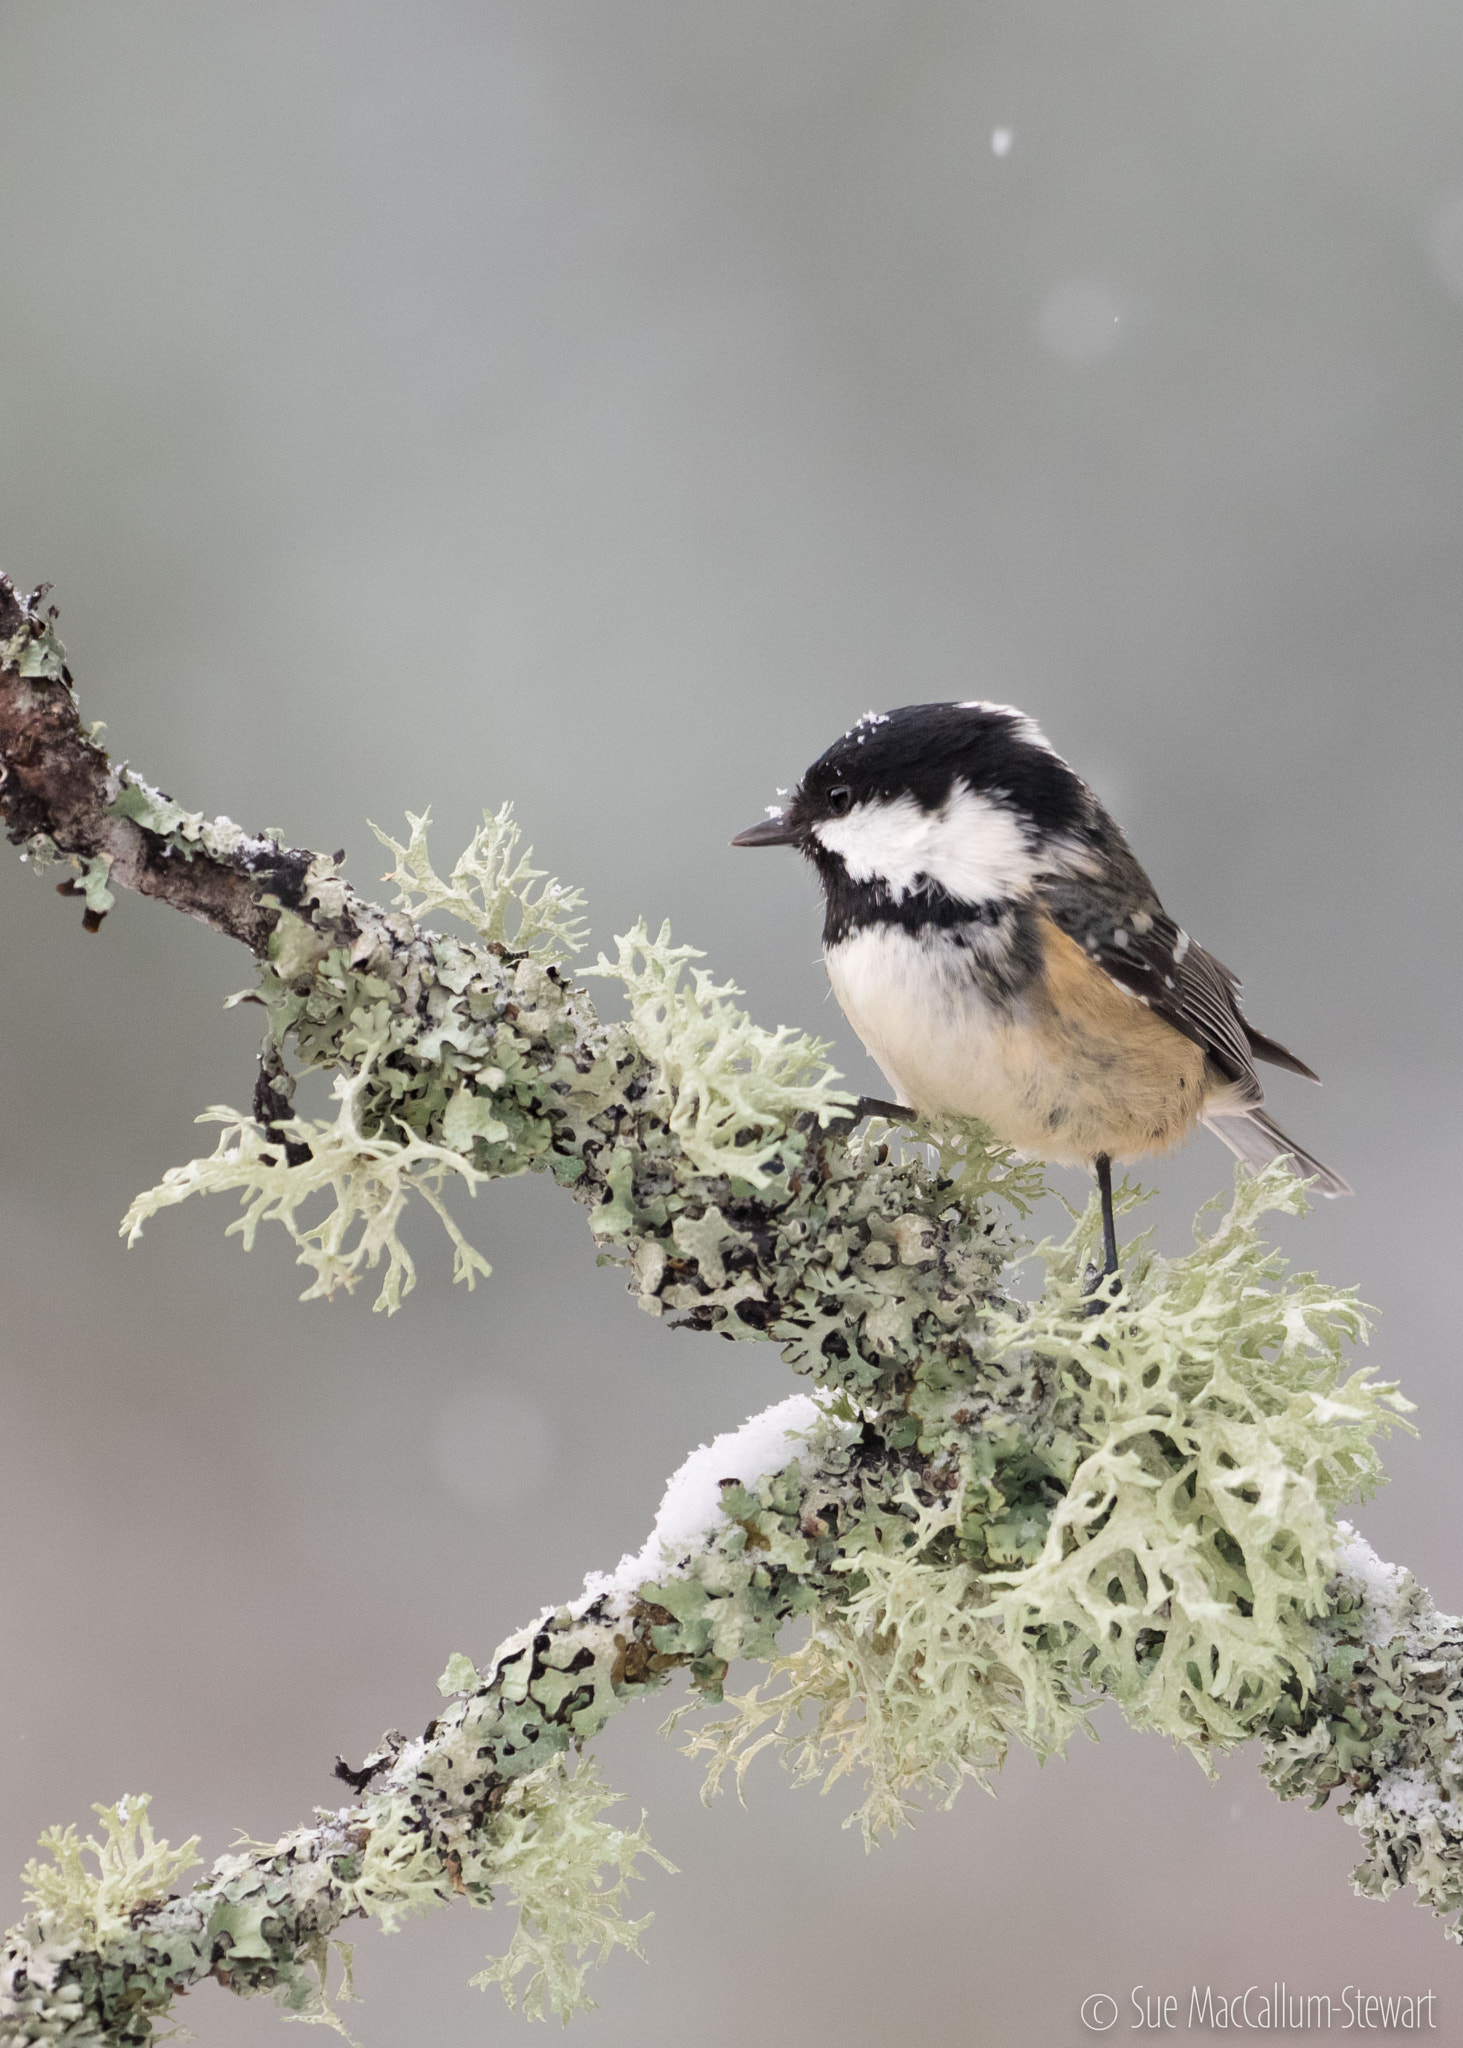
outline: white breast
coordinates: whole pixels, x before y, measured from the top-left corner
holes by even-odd
[[[830,982],[843,1010],[900,1101],[923,1111],[981,1117],[1002,1134],[1028,1122],[1032,1079],[1028,1041],[1010,1010],[988,1004],[971,974],[970,959],[936,929],[917,937],[894,925],[865,927],[824,951]]]

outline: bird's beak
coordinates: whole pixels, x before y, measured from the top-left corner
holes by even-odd
[[[736,835],[730,843],[735,847],[756,847],[780,845],[797,845],[798,835],[789,822],[789,813],[779,813]]]

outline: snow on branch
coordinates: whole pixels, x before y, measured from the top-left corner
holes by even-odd
[[[1366,1326],[1352,1293],[1288,1271],[1260,1234],[1266,1211],[1303,1208],[1303,1190],[1280,1169],[1238,1181],[1229,1210],[1201,1218],[1193,1252],[1169,1261],[1135,1240],[1116,1302],[1094,1319],[1082,1283],[1099,1227],[1093,1207],[1045,1257],[1045,1292],[1031,1306],[1004,1285],[1041,1178],[972,1129],[923,1131],[932,1146],[893,1156],[806,1034],[760,1028],[666,931],[639,926],[590,972],[625,989],[629,1016],[606,1022],[568,972],[583,934],[578,896],[531,867],[506,808],[490,815],[446,881],[433,870],[422,818],[394,852],[395,903],[366,903],[329,859],[187,812],[110,759],[81,723],[52,616],[0,581],[0,813],[33,865],[60,869],[94,931],[124,888],[159,897],[239,937],[255,955],[267,1033],[251,1110],[218,1109],[219,1145],[135,1200],[126,1232],[197,1192],[237,1192],[244,1245],[267,1223],[289,1232],[316,1297],[380,1273],[376,1306],[394,1312],[416,1279],[398,1225],[413,1196],[437,1212],[469,1286],[489,1269],[448,1206],[448,1189],[543,1170],[586,1208],[592,1237],[651,1315],[779,1348],[810,1388],[691,1457],[671,1486],[645,1548],[504,1643],[482,1673],[459,1654],[443,1676],[450,1704],[415,1742],[392,1734],[349,1782],[357,1801],[272,1845],[236,1849],[186,1892],[173,1889],[194,1852],[154,1841],[139,1798],[99,1811],[105,1840],[52,1829],[0,1965],[0,2041],[142,2044],[178,1992],[206,1978],[326,2017],[328,1956],[345,1921],[513,1894],[518,1932],[486,1976],[535,2013],[583,2004],[587,1960],[639,1940],[624,1894],[647,1839],[602,1818],[610,1798],[582,1751],[612,1713],[686,1673],[694,1703],[727,1709],[691,1739],[715,1785],[770,1744],[803,1776],[854,1776],[868,1838],[998,1767],[1012,1740],[1059,1749],[1103,1696],[1201,1761],[1254,1737],[1279,1796],[1340,1797],[1366,1848],[1355,1882],[1378,1896],[1406,1882],[1439,1914],[1463,1913],[1463,1631],[1337,1518],[1383,1476],[1375,1445],[1409,1404],[1347,1359]],[[294,1115],[295,1077],[315,1069],[333,1080],[334,1118]],[[768,1667],[761,1684],[722,1702],[734,1657]],[[421,922],[442,912],[466,927],[454,937]]]

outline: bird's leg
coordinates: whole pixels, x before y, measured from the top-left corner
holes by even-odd
[[[1094,1170],[1101,1198],[1103,1230],[1104,1264],[1100,1273],[1090,1266],[1086,1293],[1095,1295],[1100,1284],[1118,1274],[1118,1254],[1113,1203],[1111,1160],[1107,1153],[1098,1153],[1094,1160]],[[1088,1313],[1100,1313],[1106,1302],[1094,1301]]]
[[[1101,1197],[1103,1225],[1104,1259],[1103,1275],[1108,1278],[1118,1272],[1118,1254],[1113,1203],[1111,1160],[1105,1152],[1096,1156],[1094,1167]]]

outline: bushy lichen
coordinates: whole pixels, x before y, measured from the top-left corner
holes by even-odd
[[[546,880],[516,853],[518,833],[506,808],[487,820],[444,884],[426,855],[425,818],[413,818],[409,845],[387,840],[397,857],[398,902],[421,900],[470,921],[483,941],[474,947],[432,934],[419,940],[406,918],[383,918],[351,936],[347,897],[334,862],[317,861],[309,879],[314,918],[280,912],[255,996],[269,1010],[272,1045],[293,1044],[304,1070],[329,1069],[340,1108],[333,1122],[285,1117],[267,1125],[226,1107],[206,1112],[225,1129],[214,1155],[178,1168],[132,1203],[122,1227],[133,1242],[149,1216],[196,1193],[239,1192],[246,1212],[231,1229],[250,1247],[261,1221],[281,1222],[316,1275],[305,1299],[330,1294],[386,1260],[377,1306],[392,1312],[415,1283],[415,1267],[399,1229],[410,1195],[419,1195],[435,1211],[454,1244],[454,1277],[471,1284],[490,1267],[462,1235],[440,1193],[449,1175],[468,1184],[540,1165],[559,1134],[558,1103],[605,1079],[593,1058],[584,1068],[554,1050],[577,1040],[574,1018],[553,1013],[567,995],[551,957],[576,943],[578,894]],[[332,1205],[309,1222],[300,1214],[321,1195]],[[502,934],[511,930],[517,950],[509,954]]]
[[[1034,1574],[1061,1492],[1014,1428],[975,1432],[968,1457],[951,1454],[965,1423],[947,1415],[938,1447],[923,1451],[883,1414],[833,1427],[843,1396],[791,1461],[756,1482],[725,1482],[717,1515],[648,1577],[622,1570],[508,1639],[482,1674],[459,1653],[443,1675],[452,1703],[417,1743],[387,1738],[382,1783],[355,1807],[271,1849],[226,1856],[188,1897],[133,1917],[115,1941],[40,1950],[26,1928],[11,1937],[7,1991],[18,2040],[104,2038],[53,2025],[63,2011],[89,2026],[103,2013],[113,2040],[148,2038],[120,2031],[108,1986],[134,1986],[133,2017],[162,2010],[174,1986],[211,1971],[237,1991],[276,1990],[294,2007],[318,2006],[331,1936],[347,1915],[366,1911],[386,1925],[457,1896],[486,1906],[505,1882],[520,1898],[520,1935],[485,1977],[509,1989],[526,1969],[530,2003],[562,2010],[582,2000],[586,1951],[638,1943],[640,1928],[619,1913],[625,1870],[646,1843],[603,1824],[597,1783],[561,1767],[618,1710],[685,1669],[702,1700],[717,1701],[731,1659],[773,1660],[785,1625],[810,1619],[811,1641],[779,1667],[788,1682],[781,1699],[735,1702],[733,1724],[702,1736],[719,1763],[741,1763],[773,1725],[806,1773],[865,1772],[865,1829],[898,1824],[921,1789],[944,1792],[997,1764],[1012,1738],[1047,1750],[1065,1740],[1099,1685],[1081,1633],[1010,1624],[998,1591],[1014,1574],[991,1563],[1026,1551]],[[1298,1680],[1286,1696],[1288,1734],[1254,1702],[1254,1730],[1298,1749],[1308,1697]],[[1030,1414],[1081,1423],[1072,1397],[1036,1382]],[[1331,1729],[1314,1715],[1303,1753],[1313,1779]],[[817,1718],[806,1734],[794,1722],[804,1704]],[[1224,1588],[1235,1614],[1243,1596]]]
[[[801,1779],[863,1771],[867,1790],[858,1814],[868,1837],[903,1820],[911,1795],[985,1776],[1018,1738],[1043,1755],[1065,1744],[1095,1697],[1114,1696],[1134,1722],[1170,1735],[1201,1758],[1270,1729],[1312,1696],[1317,1680],[1317,1618],[1329,1612],[1328,1583],[1335,1569],[1334,1506],[1380,1480],[1373,1442],[1409,1404],[1359,1371],[1342,1379],[1341,1344],[1365,1333],[1354,1299],[1303,1276],[1291,1281],[1256,1229],[1266,1210],[1299,1206],[1300,1188],[1279,1168],[1255,1182],[1241,1176],[1232,1208],[1186,1258],[1160,1262],[1140,1243],[1130,1249],[1120,1301],[1096,1319],[1081,1284],[1092,1226],[1084,1218],[1065,1245],[1048,1247],[1048,1288],[1036,1310],[990,1307],[987,1357],[1025,1364],[1061,1367],[1049,1401],[1029,1401],[1023,1427],[1003,1433],[917,1379],[903,1426],[928,1463],[866,1477],[832,1571],[842,1583],[806,1644],[735,1704],[736,1714],[695,1737],[692,1751],[711,1757],[711,1786],[767,1746],[780,1747]]]
[[[592,1760],[583,1760],[571,1774],[562,1758],[511,1786],[496,1816],[493,1876],[515,1896],[519,1919],[507,1951],[471,1981],[481,1989],[497,1984],[510,2006],[520,2004],[526,2017],[543,2019],[550,2012],[563,2019],[595,2004],[584,1988],[588,1967],[621,1947],[640,1957],[640,1938],[650,1919],[627,1920],[623,1908],[639,1857],[645,1856],[672,1873],[675,1868],[648,1842],[644,1822],[631,1832],[608,1825],[601,1816],[619,1797],[605,1788]],[[528,1976],[520,1992],[517,1979]]]
[[[1038,1555],[1020,1570],[992,1575],[998,1604],[1015,1628],[1060,1642],[1091,1683],[1119,1700],[1131,1717],[1197,1749],[1244,1739],[1266,1720],[1288,1688],[1309,1692],[1315,1678],[1313,1618],[1323,1611],[1335,1557],[1335,1509],[1374,1487],[1384,1476],[1373,1443],[1410,1406],[1393,1387],[1343,1369],[1343,1346],[1364,1337],[1367,1325],[1351,1291],[1327,1288],[1308,1274],[1286,1280],[1281,1258],[1259,1238],[1257,1224],[1267,1210],[1303,1208],[1300,1186],[1278,1165],[1256,1180],[1240,1174],[1231,1209],[1185,1258],[1157,1259],[1141,1241],[1127,1250],[1121,1298],[1101,1320],[1082,1316],[1075,1245],[1054,1258],[1043,1303],[1027,1316],[996,1315],[991,1353],[1034,1348],[1061,1362],[1073,1403],[1049,1449],[1065,1484]]]
[[[631,1037],[649,1064],[655,1081],[642,1099],[652,1112],[659,1112],[682,1156],[705,1175],[726,1175],[761,1191],[779,1176],[789,1128],[804,1116],[824,1125],[848,1114],[853,1099],[833,1086],[840,1077],[826,1064],[827,1045],[789,1027],[765,1031],[731,1000],[742,991],[696,967],[683,982],[688,963],[703,956],[692,946],[672,944],[667,923],[652,940],[644,921],[618,940],[614,964],[601,955],[589,973],[618,980],[628,992]]]
[[[397,1228],[410,1195],[416,1194],[437,1213],[454,1246],[454,1278],[472,1284],[492,1269],[462,1234],[440,1194],[449,1174],[473,1188],[481,1178],[458,1148],[425,1142],[408,1129],[396,1139],[364,1128],[362,1106],[371,1090],[377,1054],[368,1048],[354,1074],[333,1082],[339,1109],[333,1122],[291,1116],[267,1127],[226,1107],[212,1108],[198,1120],[225,1126],[214,1154],[169,1171],[160,1185],[135,1199],[122,1224],[129,1243],[136,1241],[148,1217],[195,1194],[242,1192],[245,1212],[227,1228],[251,1248],[261,1221],[280,1222],[299,1248],[298,1263],[312,1267],[316,1277],[301,1298],[308,1300],[353,1288],[363,1271],[387,1264],[375,1306],[392,1312],[415,1283],[415,1266]],[[321,1194],[331,1197],[331,1208],[308,1224],[299,1214]],[[302,1148],[305,1156],[291,1163],[285,1146]]]
[[[581,950],[587,935],[583,895],[532,866],[532,848],[518,854],[519,832],[507,802],[495,813],[485,812],[483,823],[454,866],[450,879],[444,883],[432,867],[427,844],[430,811],[419,816],[407,813],[410,835],[405,846],[373,825],[377,837],[394,855],[395,867],[383,879],[397,883],[396,906],[415,919],[445,910],[474,929],[481,942],[540,957],[563,957]]]
[[[124,1928],[138,1906],[165,1897],[179,1876],[199,1863],[197,1835],[174,1851],[166,1840],[156,1839],[149,1819],[150,1796],[124,1797],[113,1806],[93,1806],[102,1826],[102,1838],[79,1838],[73,1826],[46,1829],[38,1844],[48,1861],[33,1859],[22,1870],[26,1902],[42,1915],[55,1936],[83,1935],[106,1942]]]
[[[934,1797],[948,1807],[968,1779],[985,1785],[1018,1733],[1042,1756],[1062,1747],[1083,1716],[1067,1670],[1059,1657],[1039,1658],[1018,1635],[1008,1634],[971,1564],[950,1561],[960,1508],[951,1500],[923,1503],[910,1491],[908,1519],[896,1510],[856,1515],[847,1550],[835,1561],[839,1578],[802,1645],[771,1663],[767,1680],[729,1702],[733,1714],[696,1730],[684,1753],[709,1759],[703,1796],[713,1797],[730,1769],[740,1797],[749,1765],[765,1748],[779,1751],[799,1784],[821,1780],[826,1792],[848,1775],[862,1780],[862,1798],[844,1825],[861,1824],[867,1845],[908,1823],[917,1799]]]
[[[333,1071],[342,1106],[334,1125],[213,1110],[226,1132],[214,1157],[175,1170],[135,1202],[123,1225],[133,1240],[149,1215],[196,1192],[236,1190],[246,1205],[238,1229],[247,1246],[261,1220],[283,1222],[317,1276],[309,1294],[327,1293],[384,1257],[387,1275],[377,1306],[396,1308],[415,1272],[399,1230],[407,1195],[421,1191],[452,1231],[460,1279],[483,1270],[438,1198],[445,1175],[502,1177],[545,1168],[591,1207],[591,1226],[604,1254],[627,1261],[642,1305],[733,1336],[782,1339],[791,1363],[824,1374],[836,1360],[849,1389],[869,1393],[923,1353],[927,1331],[954,1346],[1008,1246],[985,1204],[915,1161],[890,1162],[883,1147],[828,1141],[853,1114],[816,1042],[791,1031],[763,1032],[704,971],[683,978],[691,950],[637,928],[596,971],[620,980],[630,998],[627,1024],[604,1026],[549,953],[573,937],[560,914],[578,898],[531,896],[511,824],[500,812],[443,885],[430,868],[420,819],[397,856],[404,901],[413,890],[486,930],[542,943],[542,958],[495,937],[469,944],[420,929],[401,912],[365,916],[329,862],[315,861],[301,911],[279,914],[256,994],[269,1013],[272,1046],[292,1050],[301,1068]],[[1013,1194],[1028,1183],[1018,1168],[950,1136],[950,1164],[967,1175],[981,1158],[989,1187]],[[306,1222],[300,1211],[318,1194],[334,1200],[322,1219]]]

